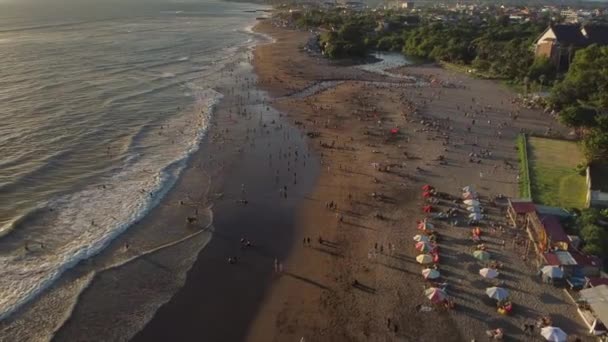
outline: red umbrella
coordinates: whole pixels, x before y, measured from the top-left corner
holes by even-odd
[[[422,197],[427,198],[432,197],[432,194],[428,191],[426,191],[422,193]]]
[[[428,213],[432,212],[432,208],[433,209],[431,205],[427,205],[423,207],[423,212]]]
[[[433,189],[433,187],[431,185],[427,184],[426,184],[422,186],[422,190],[425,191],[429,191]]]
[[[390,130],[390,133],[392,134],[396,134],[400,131],[399,130],[398,128],[394,128]]]

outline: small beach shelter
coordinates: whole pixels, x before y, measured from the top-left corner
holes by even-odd
[[[425,296],[434,303],[439,303],[446,299],[447,298],[447,294],[442,290],[438,288],[433,287],[426,289],[424,292]]]
[[[431,255],[427,254],[421,254],[416,257],[416,261],[421,264],[429,264],[433,262],[433,258]]]
[[[557,327],[549,326],[548,326],[541,329],[541,334],[547,341],[556,342],[566,342],[568,337],[566,333],[561,329]]]
[[[414,241],[419,242],[429,242],[429,237],[425,235],[418,234],[413,237],[413,239]]]
[[[509,295],[508,291],[506,289],[499,287],[491,287],[486,289],[486,294],[491,298],[500,301],[507,299]]]
[[[433,246],[428,242],[417,242],[415,245],[416,250],[421,251],[419,252],[425,253],[430,252],[433,248]]]
[[[564,274],[563,270],[556,266],[544,266],[541,270],[542,274],[550,278],[555,279],[559,279],[563,278]]]
[[[480,204],[481,203],[477,200],[473,199],[466,199],[468,200],[464,200],[463,203],[468,206],[479,206]]]
[[[486,251],[479,250],[475,250],[473,253],[474,258],[475,258],[481,261],[486,261],[490,259],[490,253]]]
[[[421,230],[433,229],[434,227],[434,225],[430,223],[425,220],[418,224],[418,229]]]
[[[499,274],[499,273],[496,269],[490,268],[484,268],[480,269],[479,273],[482,277],[490,279],[496,278]]]
[[[430,268],[425,268],[427,269],[422,270],[422,274],[425,279],[436,279],[440,277],[440,273],[438,270]]]

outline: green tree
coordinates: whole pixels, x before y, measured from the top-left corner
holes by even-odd
[[[608,158],[608,132],[597,128],[593,128],[586,134],[582,141],[582,149],[585,156],[588,162],[604,159]]]
[[[571,127],[588,127],[592,126],[596,123],[596,119],[597,112],[592,108],[575,105],[566,108],[560,111],[559,116],[559,121],[564,124]]]
[[[535,58],[534,61],[528,70],[527,75],[530,80],[537,81],[543,83],[547,80],[551,80],[555,78],[556,71],[556,67],[552,64],[548,58],[544,57]],[[542,76],[544,76],[544,80],[540,81]]]
[[[606,247],[608,242],[608,236],[605,229],[595,224],[588,224],[581,229],[580,233],[581,237],[585,243],[583,250],[587,253],[598,256],[603,257],[607,255],[608,248]]]

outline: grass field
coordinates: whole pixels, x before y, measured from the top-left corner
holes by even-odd
[[[532,196],[535,202],[546,205],[568,208],[584,208],[586,201],[586,184],[585,177],[576,172],[576,166],[585,160],[576,142],[532,137],[528,137],[528,152]]]

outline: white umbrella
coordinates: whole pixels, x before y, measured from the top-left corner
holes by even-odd
[[[462,188],[462,192],[474,192],[474,189],[472,185],[467,185],[469,186],[466,186]]]
[[[496,278],[499,274],[499,273],[496,269],[490,268],[484,268],[480,269],[479,273],[482,277],[491,279]]]
[[[436,279],[440,277],[440,273],[438,270],[430,268],[425,268],[427,269],[422,270],[422,274],[425,279]]]
[[[483,214],[477,213],[471,213],[470,215],[469,213],[469,218],[470,218],[477,221],[481,220],[483,216],[481,215]]]
[[[566,342],[567,340],[567,334],[561,329],[556,327],[550,326],[548,326],[541,329],[541,334],[547,341],[556,342]]]
[[[428,236],[419,234],[413,237],[413,240],[417,242],[428,242],[430,241]]]
[[[542,273],[546,276],[550,278],[563,278],[564,275],[563,270],[556,266],[544,266],[541,270]]]
[[[480,213],[481,212],[481,208],[478,206],[468,206],[467,209],[470,212],[476,213]]]
[[[464,204],[470,206],[479,206],[480,204],[481,203],[477,200],[473,199],[468,199],[463,201]]]
[[[486,289],[486,293],[489,297],[500,301],[501,300],[507,299],[509,294],[507,290],[503,288],[499,287],[491,287]]]

